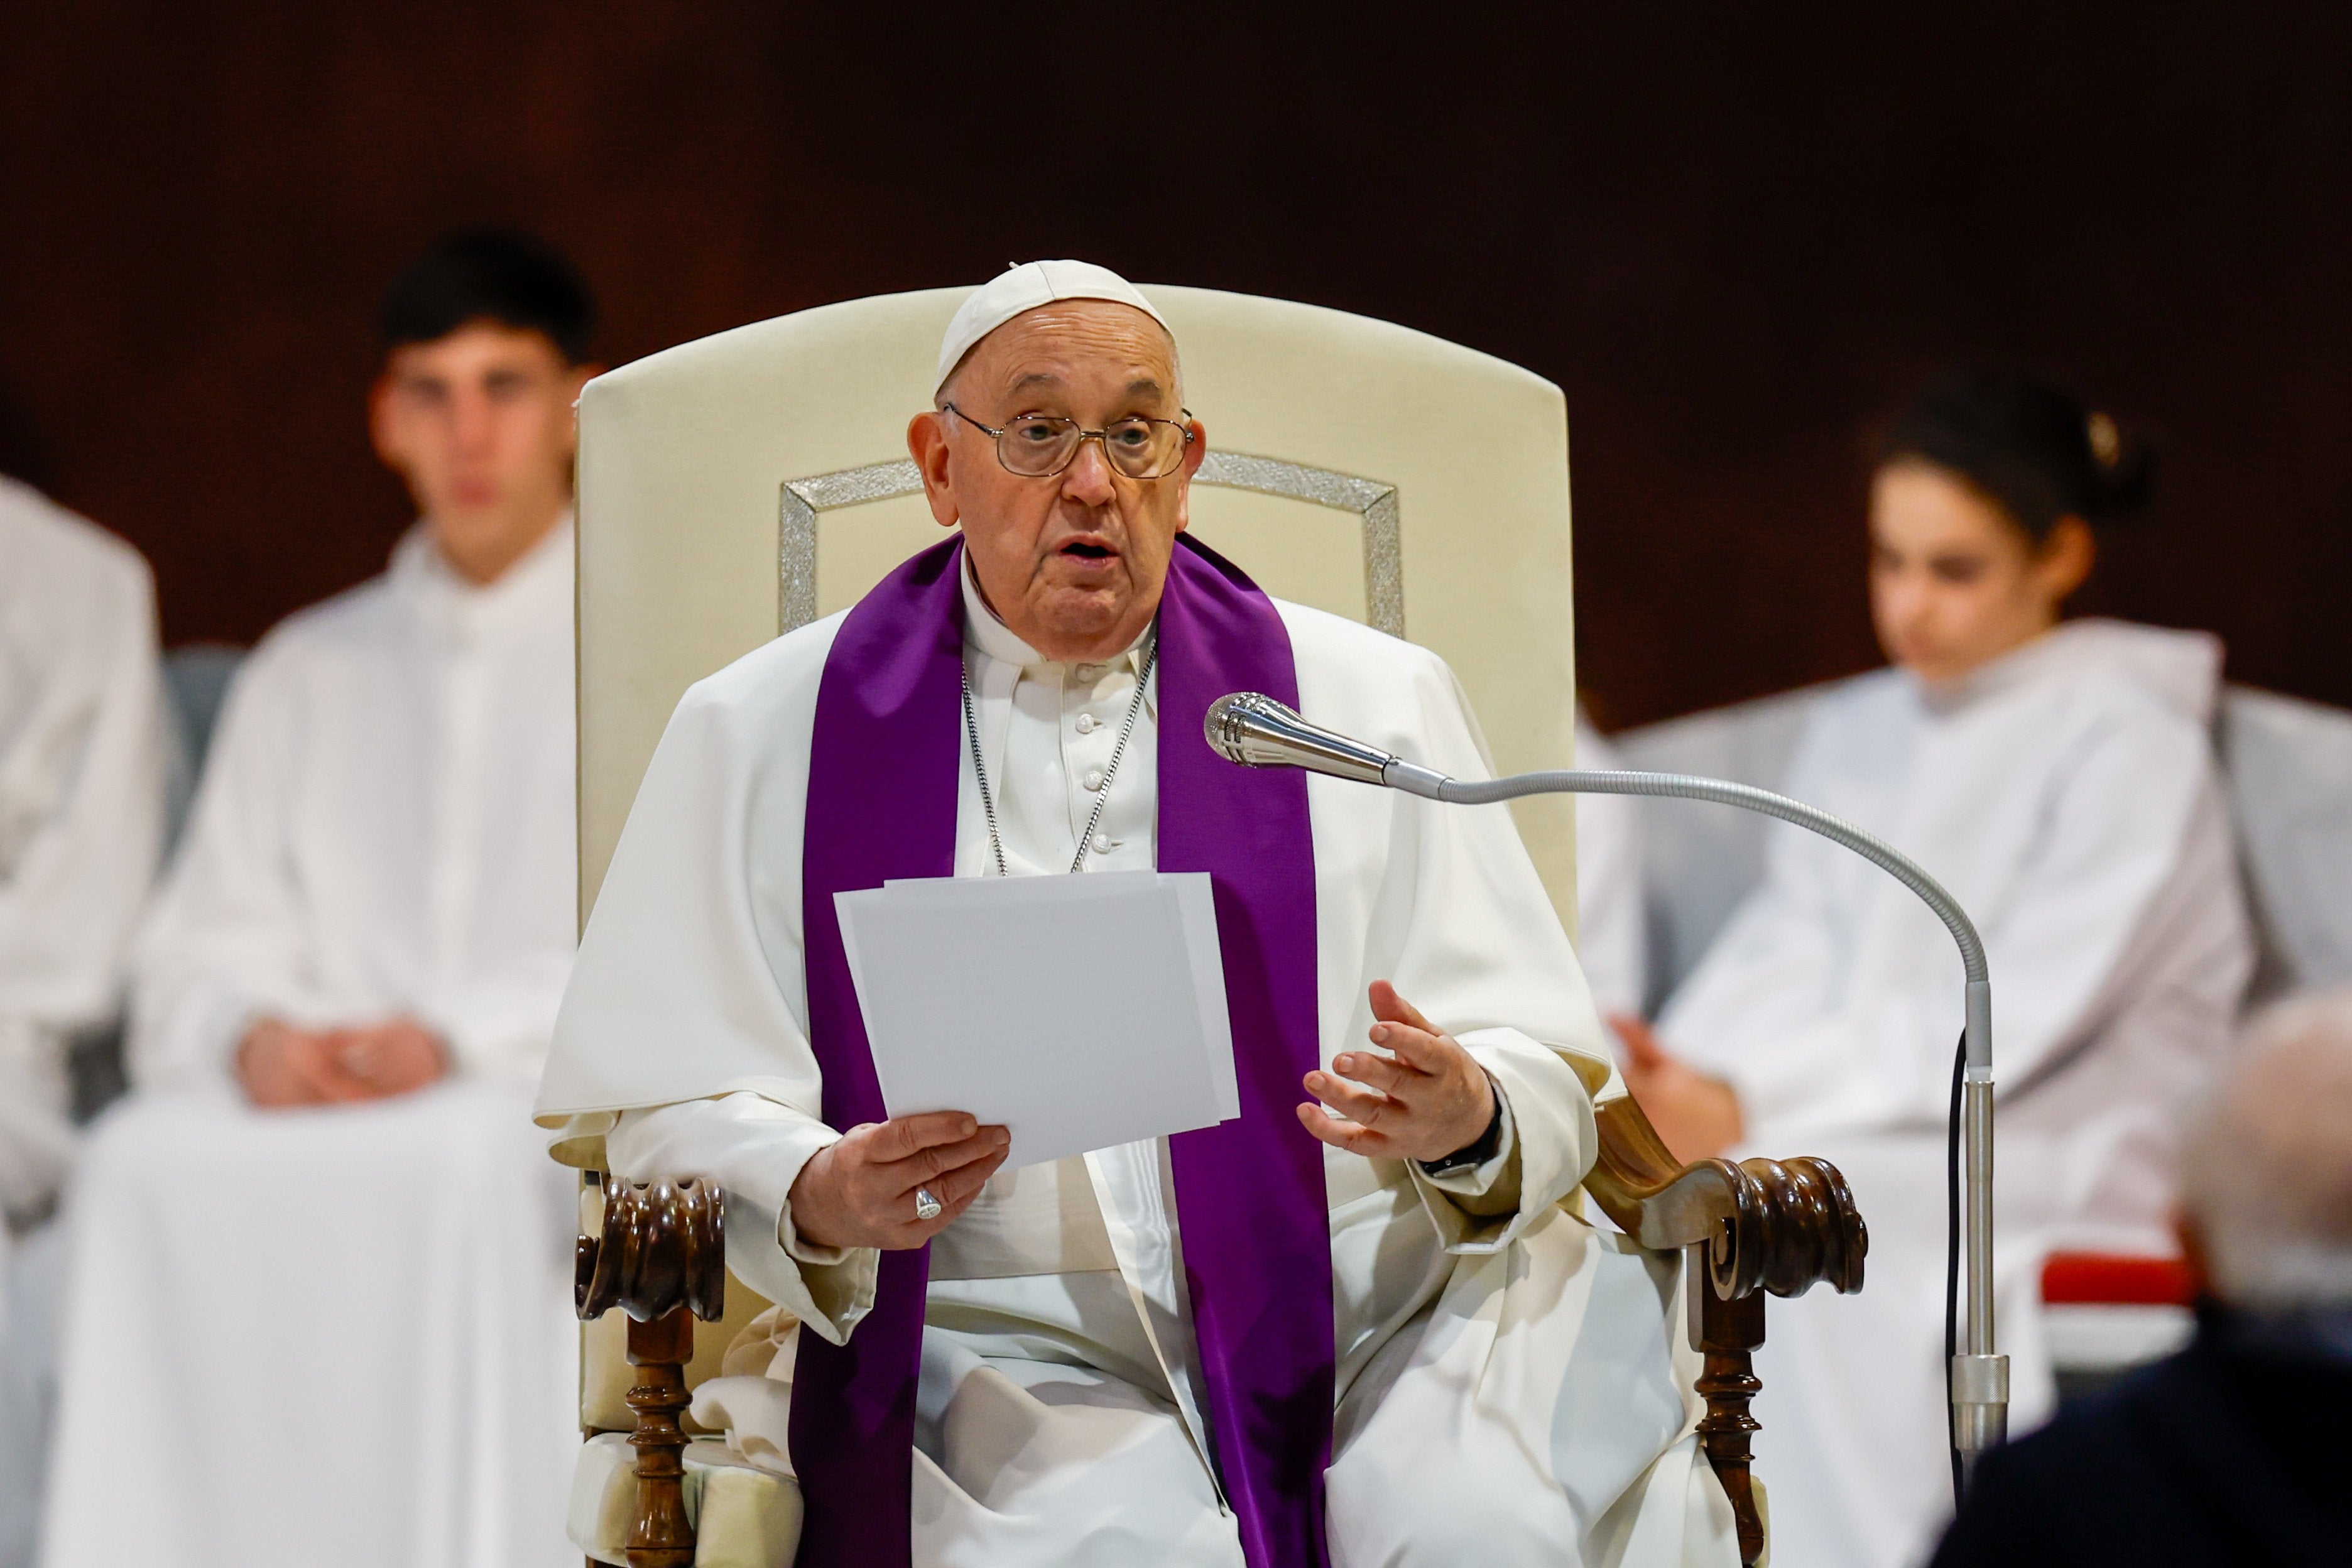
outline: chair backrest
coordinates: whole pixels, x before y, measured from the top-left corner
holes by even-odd
[[[2352,982],[2352,712],[2246,687],[2227,687],[2216,727],[2216,741],[2230,785],[2241,861],[2262,946],[2253,997]]]
[[[2251,1001],[2352,979],[2352,712],[2232,684],[2224,688],[2214,731],[2261,957]],[[1768,818],[1693,803],[1643,801],[1645,905],[1650,942],[1648,1000],[1653,1010],[1688,973],[1762,872]],[[1780,785],[1811,704],[1838,682],[1726,707],[1627,731],[1614,738],[1629,768],[1706,773],[1771,788]]]
[[[163,656],[163,668],[177,752],[167,789],[166,853],[177,843],[204,767],[217,720],[227,691],[246,655],[242,649],[220,644],[200,643],[173,647]]]
[[[1349,616],[1432,647],[1457,670],[1504,770],[1567,766],[1572,758],[1572,637],[1565,409],[1557,387],[1505,362],[1391,324],[1279,300],[1151,285],[1180,343],[1187,404],[1206,425],[1211,453],[1193,490],[1192,529],[1278,595]],[[684,688],[781,632],[848,605],[898,562],[938,537],[904,447],[908,420],[925,407],[940,332],[966,290],[942,289],[855,300],[765,321],[667,350],[593,380],[582,396],[579,514],[581,874],[583,911],[593,899],[653,747]],[[1573,930],[1573,812],[1555,800],[1525,804],[1517,821],[1564,921]]]

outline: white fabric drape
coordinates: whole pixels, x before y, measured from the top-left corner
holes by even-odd
[[[62,1050],[70,1033],[109,1020],[119,1005],[124,952],[154,875],[161,847],[167,752],[151,575],[131,548],[15,481],[0,479],[0,1208],[21,1216],[48,1202],[72,1154]]]
[[[2040,1258],[2058,1245],[2167,1251],[2171,1115],[2223,1048],[2252,957],[2207,734],[2218,677],[2219,646],[2203,637],[2096,621],[2068,624],[1945,690],[1892,671],[1850,684],[1816,705],[1790,767],[1786,792],[1874,831],[1918,860],[1971,911],[1990,952],[1999,1113],[1996,1205],[2003,1349],[2012,1353],[2013,1428],[2032,1425],[2047,1407],[2052,1385],[2032,1304]],[[1811,1565],[1894,1565],[1921,1557],[1949,1505],[1940,1363],[1945,1232],[1945,1131],[1952,1058],[1962,1022],[1961,969],[1948,935],[1922,904],[1870,864],[1811,835],[1776,826],[1765,877],[1662,1016],[1665,1044],[1737,1086],[1748,1120],[1746,1153],[1820,1153],[1841,1166],[1873,1231],[1867,1285],[1860,1296],[1775,1302],[1758,1406],[1779,1552]]]
[[[72,1257],[59,1423],[43,1562],[57,1568],[139,1563],[144,1568],[278,1568],[332,1563],[338,1568],[568,1568],[578,1560],[562,1536],[575,1428],[576,1331],[564,1289],[575,1201],[564,1172],[551,1170],[513,1086],[459,1081],[365,1107],[266,1112],[196,1092],[137,1101],[100,1122],[67,1213]]]
[[[573,894],[571,536],[565,526],[488,588],[470,587],[445,567],[422,528],[401,543],[389,575],[294,617],[257,647],[232,689],[184,847],[138,944],[131,1057],[137,1092],[96,1128],[69,1210],[69,1310],[47,1561],[52,1568],[463,1564],[490,1568],[572,1562],[562,1535],[574,1399],[565,1241],[575,1217],[570,1184],[540,1155],[527,1100],[570,963]],[[369,1105],[264,1113],[244,1107],[231,1088],[231,1053],[250,1021],[270,1014],[320,1026],[415,1016],[449,1042],[456,1077],[420,1095]]]
[[[1482,1168],[1433,1182],[1415,1166],[1327,1152],[1340,1363],[1339,1448],[1331,1477],[1336,1561],[1345,1563],[1721,1563],[1736,1557],[1721,1489],[1690,1464],[1688,1367],[1656,1268],[1559,1207],[1593,1158],[1591,1106],[1574,1064],[1604,1077],[1606,1054],[1574,960],[1506,812],[1454,811],[1364,786],[1311,778],[1324,1058],[1363,1045],[1369,982],[1383,976],[1465,1041],[1502,1087],[1512,1125],[1506,1150]],[[651,766],[590,922],[540,1102],[562,1152],[634,1175],[702,1173],[730,1191],[730,1259],[739,1274],[828,1339],[852,1334],[871,1300],[874,1254],[814,1248],[793,1235],[787,1194],[803,1164],[836,1134],[817,1119],[822,1084],[807,1045],[800,945],[800,845],[815,691],[838,617],[775,642],[688,692]],[[915,1560],[924,1564],[1238,1563],[1238,1548],[1210,1475],[1164,1146],[1154,1141],[1002,1176],[936,1247],[916,1462]],[[1075,669],[1040,659],[972,602],[967,657],[999,818],[1015,869],[1065,870],[1135,683],[1134,657]],[[1320,613],[1283,605],[1306,709],[1322,721],[1469,777],[1492,771],[1451,672],[1426,652]],[[1092,866],[1150,865],[1156,828],[1156,735],[1149,703],[1115,781]],[[791,1355],[707,1390],[743,1453],[781,1464]],[[968,756],[956,843],[960,872],[979,875],[990,856]],[[1088,984],[1084,954],[1071,955],[1070,984]]]

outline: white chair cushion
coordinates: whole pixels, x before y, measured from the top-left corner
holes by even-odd
[[[688,1520],[697,1531],[696,1568],[788,1568],[795,1556],[803,1517],[798,1484],[791,1479],[749,1466],[717,1440],[697,1440],[686,1447],[684,1498]],[[635,1455],[623,1433],[601,1433],[583,1445],[575,1473],[566,1530],[573,1545],[595,1562],[623,1566],[635,1504]]]

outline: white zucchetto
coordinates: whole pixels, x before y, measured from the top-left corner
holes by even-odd
[[[948,325],[940,348],[934,387],[935,395],[946,383],[965,354],[986,335],[1024,311],[1062,300],[1097,299],[1124,304],[1140,310],[1167,329],[1168,322],[1135,287],[1108,268],[1071,258],[1016,264],[970,294]]]

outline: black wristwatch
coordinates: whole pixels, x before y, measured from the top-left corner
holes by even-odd
[[[1439,1160],[1418,1162],[1425,1175],[1442,1177],[1478,1166],[1494,1158],[1500,1146],[1503,1121],[1499,1091],[1489,1079],[1490,1093],[1493,1100],[1493,1110],[1486,1131],[1472,1143]]]

